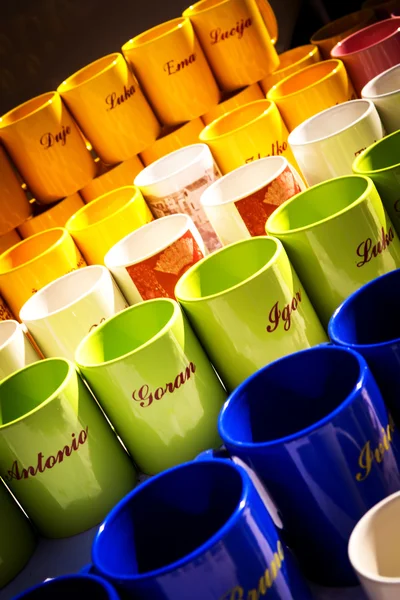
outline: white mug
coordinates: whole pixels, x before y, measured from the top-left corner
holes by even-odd
[[[200,203],[200,197],[204,190],[220,176],[219,172],[207,144],[192,144],[168,154],[149,165],[136,176],[134,183],[140,190],[145,198],[150,209],[156,218],[162,217],[175,213],[186,213],[192,218],[204,241],[206,248],[211,252],[221,246],[218,239]]]
[[[387,134],[392,133],[400,129],[400,61],[399,64],[379,74],[367,83],[363,88],[361,92],[362,98],[372,100],[377,109]]]
[[[283,156],[270,156],[244,165],[230,172],[219,179],[204,191],[201,197],[201,203],[222,244],[226,245],[244,239],[259,235],[266,235],[265,226],[267,219],[277,207],[297,193],[305,189],[304,183],[297,172]]]
[[[111,248],[105,257],[105,263],[112,273],[128,301],[132,304],[159,297],[175,298],[174,293],[175,285],[182,274],[194,264],[203,258],[205,254],[205,249],[203,241],[191,218],[184,214],[175,214],[152,221],[128,235]]]
[[[400,600],[400,492],[396,492],[378,503],[363,516],[354,529],[351,535],[348,548],[350,561],[367,596],[371,600]]]
[[[359,99],[340,104],[323,111],[308,119],[299,125],[290,133],[288,141],[298,164],[307,182],[311,186],[329,179],[352,173],[352,164],[356,156],[376,141],[384,137],[384,131],[377,111],[372,101]]]
[[[21,324],[14,320],[5,320],[0,322],[0,381],[9,375],[20,369],[41,359],[39,355],[33,347],[24,332],[24,328]]]
[[[20,311],[20,318],[27,328],[46,357],[64,357],[73,361],[75,350],[83,337],[109,317],[126,308],[128,304],[117,286],[108,270],[104,266],[93,265],[72,272],[55,280],[40,290],[23,305]]]

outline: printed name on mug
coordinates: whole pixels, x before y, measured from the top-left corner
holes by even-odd
[[[196,370],[194,363],[190,362],[183,373],[183,370],[176,376],[173,382],[169,382],[165,384],[165,387],[159,387],[154,390],[154,392],[150,392],[150,387],[146,384],[142,385],[138,390],[134,390],[131,397],[137,402],[139,402],[141,407],[149,407],[153,402],[153,400],[161,400],[167,392],[171,394],[178,389],[190,379],[192,373],[194,374]]]

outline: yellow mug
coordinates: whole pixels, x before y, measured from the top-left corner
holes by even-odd
[[[95,175],[95,163],[75,122],[57,92],[49,92],[30,100],[7,113],[0,118],[0,137],[28,187],[36,199],[43,203],[50,203],[73,194],[89,182]]]
[[[24,239],[46,230],[59,227],[64,227],[69,218],[85,205],[85,204],[78,192],[50,206],[47,205],[41,206],[34,202],[32,204],[34,212],[32,217],[23,223],[18,229],[19,233]]]
[[[97,177],[93,179],[90,183],[81,190],[80,193],[85,202],[89,202],[105,194],[118,188],[132,184],[137,174],[144,168],[139,156],[134,156],[129,159],[115,166],[111,167],[104,165],[102,170]]]
[[[335,45],[353,33],[362,29],[375,21],[375,15],[373,9],[364,9],[348,14],[325,25],[313,34],[310,40],[311,43],[317,45],[322,55],[323,59],[329,59],[331,51]]]
[[[162,157],[176,150],[189,145],[198,143],[200,134],[204,127],[203,121],[199,117],[195,119],[177,127],[164,128],[162,135],[148,148],[140,154],[140,158],[145,166],[147,166]]]
[[[207,125],[224,114],[230,112],[236,108],[257,100],[265,99],[265,96],[259,85],[255,83],[236,92],[224,94],[220,102],[201,118],[204,124]]]
[[[0,254],[1,254],[13,246],[21,241],[21,237],[16,229],[14,229],[0,236]]]
[[[279,59],[273,44],[271,37],[276,41],[277,35],[277,26],[275,16],[267,0],[229,0],[201,0],[185,10],[182,15],[190,19],[219,85],[223,91],[232,91],[259,81],[277,68],[279,64]]]
[[[15,169],[12,165],[4,148],[0,144],[0,236],[4,235],[25,221],[31,215],[32,211],[29,201],[21,186],[21,182]]]
[[[132,185],[120,188],[103,195],[83,207],[68,220],[66,227],[84,256],[88,264],[104,264],[104,257],[110,248],[124,237],[136,229],[154,219],[139,189]]]
[[[237,168],[254,160],[268,156],[283,155],[297,170],[298,167],[288,143],[288,131],[275,104],[267,99],[255,101],[235,109],[229,113],[220,117],[205,127],[199,136],[201,141],[208,145],[221,172],[225,174]]]
[[[262,80],[260,82],[261,87],[265,94],[268,94],[269,89],[288,76],[300,70],[321,60],[321,56],[318,47],[312,44],[297,47],[289,50],[279,55],[280,61],[279,68]]]
[[[0,291],[15,316],[19,318],[19,312],[24,303],[35,293],[49,283],[62,276],[76,269],[86,266],[86,263],[68,232],[63,228],[55,228],[37,234],[22,241],[0,255]]]
[[[205,113],[219,101],[219,90],[199,42],[193,30],[191,22],[184,18],[176,18],[153,28],[133,38],[123,45],[122,50],[125,56],[139,80],[160,121],[165,125],[176,125],[196,118]]]
[[[301,123],[310,117],[328,108],[346,101],[356,99],[355,92],[342,61],[331,59],[311,65],[287,77],[270,89],[267,95],[268,99],[275,102],[290,132]]]
[[[126,160],[142,151],[156,139],[160,132],[160,126],[139,85],[129,68],[123,56],[119,53],[112,53],[86,66],[65,80],[57,89],[84,133],[103,162],[113,164]]]

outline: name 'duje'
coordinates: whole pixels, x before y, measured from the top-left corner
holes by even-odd
[[[369,262],[374,258],[377,258],[390,244],[394,239],[395,235],[391,226],[386,234],[384,227],[382,227],[381,232],[381,238],[374,245],[371,238],[367,238],[366,240],[359,244],[356,251],[358,256],[363,258],[361,261],[357,262],[357,267],[360,268],[364,265]]]
[[[111,93],[105,98],[106,105],[109,107],[105,110],[109,111],[121,105],[135,94],[136,90],[134,85],[131,85],[128,89],[124,84],[124,90],[122,94],[117,95],[116,91]]]
[[[70,126],[66,126],[62,125],[61,131],[55,134],[49,132],[42,135],[40,139],[40,144],[45,148],[43,149],[48,149],[58,142],[62,146],[66,146],[67,136],[71,134],[71,130]]]
[[[194,363],[190,362],[188,366],[182,371],[176,375],[174,381],[168,382],[163,386],[158,387],[152,392],[147,384],[142,385],[138,390],[134,390],[132,394],[132,399],[137,402],[139,402],[139,406],[143,408],[148,407],[152,404],[154,400],[160,400],[168,393],[172,394],[189,380],[196,370],[196,367]]]
[[[237,21],[235,26],[228,29],[224,31],[219,27],[210,31],[211,45],[215,44],[228,39],[234,37],[239,40],[243,37],[245,30],[252,25],[252,18],[248,17],[250,18],[244,19],[243,18],[239,21]]]
[[[79,434],[72,433],[71,435],[72,439],[70,444],[65,446],[54,455],[50,455],[45,460],[43,452],[39,452],[37,455],[36,466],[31,465],[26,468],[20,467],[17,460],[12,464],[12,468],[7,471],[7,475],[3,478],[8,481],[10,481],[14,479],[19,480],[37,476],[39,472],[43,474],[46,470],[51,469],[56,465],[62,463],[66,457],[70,457],[72,453],[78,451],[79,447],[86,443],[88,436],[88,425],[85,429],[81,430]]]

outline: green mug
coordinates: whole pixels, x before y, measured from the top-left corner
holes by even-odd
[[[400,236],[400,129],[382,139],[370,146],[355,159],[353,163],[353,169],[354,173],[370,177],[373,180],[385,207],[399,236]],[[400,105],[398,109],[400,113]]]
[[[75,360],[80,370],[136,463],[145,474],[154,474],[191,459],[207,448],[220,446],[221,442],[217,430],[217,421],[220,410],[226,398],[226,394],[207,357],[176,302],[165,297],[137,304],[112,317],[91,332],[82,341],[75,352]]]
[[[300,193],[279,207],[267,220],[266,229],[267,233],[280,239],[301,279],[322,322],[326,327],[333,313],[343,300],[366,283],[385,273],[400,267],[400,243],[395,230],[385,210],[374,184],[370,178],[357,175],[348,175],[323,182]]]
[[[74,364],[63,358],[50,358],[30,365],[5,378],[0,385],[0,473],[7,484],[40,533],[46,537],[57,538],[75,535],[98,524],[115,504],[135,486],[136,472],[131,462],[78,373]]]
[[[327,337],[303,287],[296,274],[280,241],[276,239],[260,236],[237,242],[220,249],[194,265],[180,279],[175,288],[176,297],[183,307],[203,346],[228,390],[231,391],[245,379],[266,364],[287,354],[327,341]]]
[[[0,479],[0,525],[1,529],[0,544],[0,589],[2,588],[18,574],[26,565],[33,553],[36,547],[36,536],[29,521],[21,509],[14,500],[3,482]]]

